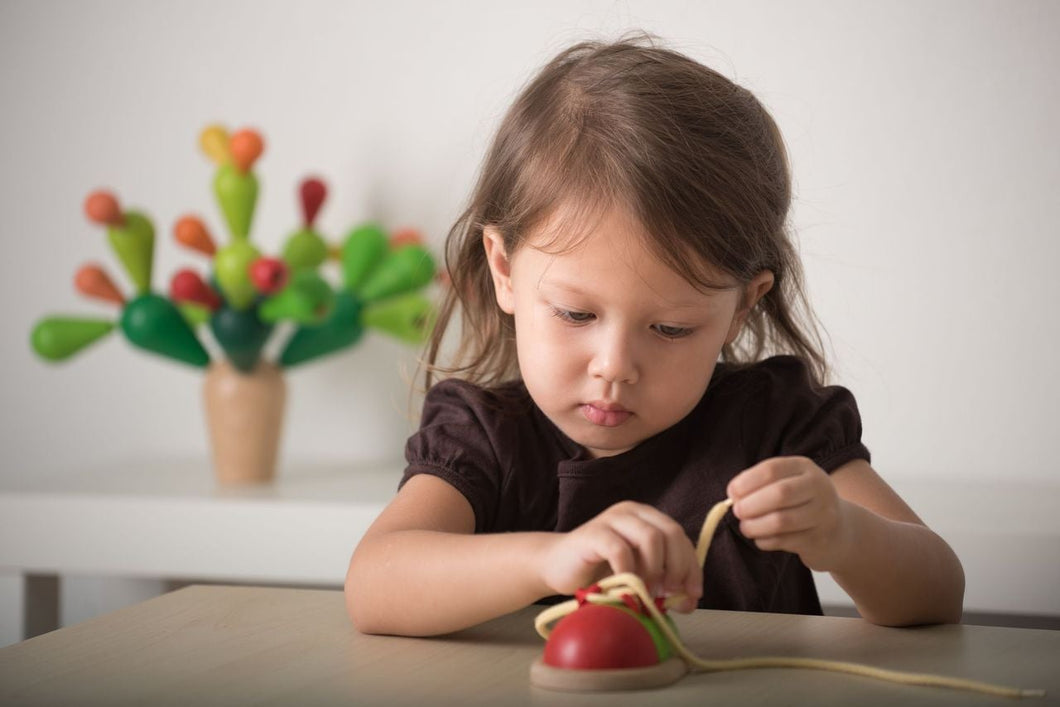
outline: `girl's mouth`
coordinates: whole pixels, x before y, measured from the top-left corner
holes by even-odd
[[[602,401],[583,404],[580,408],[581,413],[591,424],[607,427],[615,427],[625,422],[633,413],[616,404]]]

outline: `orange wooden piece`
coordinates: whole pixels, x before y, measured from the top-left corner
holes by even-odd
[[[235,133],[230,137],[229,148],[233,161],[239,172],[244,173],[248,172],[262,153],[264,147],[262,138],[258,132],[250,129],[243,129]]]
[[[201,252],[212,257],[216,252],[216,245],[209,232],[201,220],[193,215],[186,215],[178,220],[174,227],[174,235],[177,241],[187,247]]]
[[[396,249],[404,245],[413,244],[423,244],[423,238],[421,232],[414,228],[404,228],[396,231],[390,237],[389,241],[391,249]]]
[[[86,264],[79,269],[75,275],[75,286],[80,293],[86,296],[115,303],[121,306],[125,305],[125,299],[112,280],[101,266],[94,264]]]
[[[118,227],[124,224],[124,219],[117,199],[110,191],[98,190],[89,194],[84,203],[84,210],[88,218],[96,224]]]

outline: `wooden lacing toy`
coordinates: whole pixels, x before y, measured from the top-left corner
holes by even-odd
[[[764,668],[796,668],[835,671],[903,684],[952,688],[1011,698],[1042,697],[1045,690],[1024,689],[944,676],[897,671],[849,662],[793,657],[760,657],[706,661],[694,655],[682,643],[666,610],[680,604],[685,596],[653,599],[642,580],[633,573],[622,573],[608,577],[576,594],[576,598],[549,608],[537,616],[534,627],[547,642],[543,655],[531,667],[531,682],[538,687],[569,691],[592,691],[646,689],[672,684],[690,671],[710,672]],[[706,516],[696,548],[700,567],[704,566],[708,547],[718,524],[733,503],[730,498],[716,504]]]

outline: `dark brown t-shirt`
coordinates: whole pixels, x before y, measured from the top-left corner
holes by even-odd
[[[683,420],[620,455],[592,459],[582,447],[568,438],[540,411],[520,382],[489,390],[455,379],[441,381],[427,392],[420,429],[409,439],[405,450],[408,463],[401,485],[415,474],[428,473],[447,481],[467,498],[475,514],[476,533],[524,531],[571,531],[622,499],[652,505],[676,519],[695,543],[708,510],[725,496],[726,484],[739,472],[768,457],[806,455],[829,473],[855,458],[869,460],[869,452],[861,441],[861,420],[852,394],[842,387],[819,387],[812,384],[806,366],[794,356],[777,356],[741,369],[719,363],[704,397]],[[761,551],[739,533],[737,520],[729,512],[715,533],[704,570],[704,592],[699,608],[818,614],[822,612],[811,574],[795,554]]]

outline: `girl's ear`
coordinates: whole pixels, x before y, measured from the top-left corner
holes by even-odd
[[[483,230],[483,244],[494,287],[495,294],[498,305],[504,312],[510,315],[514,313],[514,299],[512,290],[510,261],[506,252],[502,235],[494,226],[485,226]]]
[[[768,270],[764,270],[754,277],[743,290],[742,299],[740,306],[735,313],[726,338],[725,343],[730,345],[737,337],[750,312],[760,299],[766,295],[772,288],[774,284],[774,274]]]

